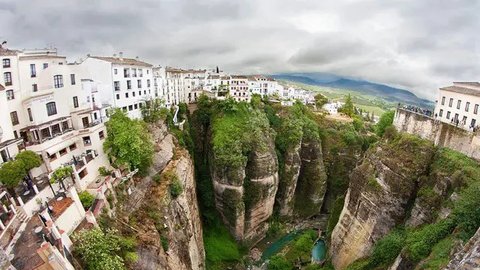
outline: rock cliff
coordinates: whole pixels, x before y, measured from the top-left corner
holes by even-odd
[[[246,159],[240,166],[224,166],[219,164],[214,153],[211,154],[211,171],[215,194],[215,201],[216,207],[233,236],[239,241],[247,243],[252,243],[264,237],[268,226],[267,221],[273,213],[273,207],[278,186],[278,163],[272,136],[266,131],[255,138],[256,142]]]
[[[462,250],[456,253],[454,257],[444,269],[449,270],[463,270],[476,269],[480,269],[480,227],[476,233],[467,243]]]
[[[403,221],[406,215],[408,205],[414,197],[417,189],[419,178],[427,172],[433,153],[433,145],[405,134],[397,138],[383,141],[369,149],[361,163],[353,171],[350,176],[350,182],[340,219],[332,233],[330,251],[332,262],[336,269],[343,269],[357,259],[368,255],[374,243]]]
[[[138,259],[133,269],[205,269],[205,253],[204,249],[202,227],[199,208],[197,202],[197,196],[193,162],[188,152],[177,145],[177,141],[167,130],[166,125],[159,123],[149,127],[155,146],[154,160],[150,171],[150,175],[141,179],[135,186],[132,193],[124,204],[123,211],[130,214],[127,221],[135,232],[134,235],[137,240],[138,246],[137,251]],[[181,194],[172,194],[171,190],[174,183],[179,183]]]

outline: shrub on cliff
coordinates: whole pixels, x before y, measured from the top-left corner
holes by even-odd
[[[282,256],[278,255],[274,255],[276,256],[271,257],[268,264],[268,270],[291,270],[293,266],[289,261]]]
[[[108,135],[104,143],[104,148],[115,165],[128,165],[131,170],[138,169],[141,174],[146,173],[148,168],[152,163],[153,155],[153,143],[148,132],[145,122],[130,119],[124,112],[119,109],[115,109],[106,125]]]
[[[392,126],[395,113],[395,111],[391,110],[382,114],[380,118],[378,123],[375,126],[375,132],[379,137],[383,136],[383,135],[388,127]]]

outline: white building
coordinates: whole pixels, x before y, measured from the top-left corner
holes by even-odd
[[[82,66],[74,64],[68,64],[65,57],[58,55],[56,50],[49,49],[41,50],[27,50],[19,51],[0,48],[0,59],[2,59],[0,85],[0,112],[0,127],[2,134],[0,141],[0,164],[15,157],[18,152],[24,149],[33,151],[42,156],[43,165],[31,171],[33,179],[33,187],[18,187],[17,195],[21,206],[29,216],[42,205],[37,202],[45,201],[53,195],[47,183],[49,175],[58,168],[70,165],[73,169],[73,180],[77,190],[83,190],[98,177],[98,167],[103,166],[109,167],[109,161],[103,151],[103,142],[106,136],[106,131],[103,122],[106,118],[105,108],[98,102],[98,89]]]
[[[249,89],[252,95],[253,94],[257,94],[262,96],[262,97],[274,95],[275,94],[278,87],[278,83],[272,78],[261,75],[254,75],[252,76],[248,76],[249,81],[248,79]]]
[[[141,108],[146,100],[150,100],[154,95],[153,74],[152,65],[137,59],[124,58],[122,53],[117,56],[110,57],[92,56],[88,56],[80,65],[88,71],[89,78],[96,82],[99,102],[104,105],[122,109],[123,111],[127,112],[129,117],[134,118],[141,118]]]
[[[344,103],[337,101],[338,102],[333,102],[325,104],[323,107],[329,114],[334,115],[338,114],[338,109],[343,106]]]
[[[231,77],[230,75],[229,88],[229,94],[234,100],[238,102],[242,101],[246,102],[250,102],[251,98],[251,94],[249,90],[248,78],[247,76],[239,75],[232,75]]]
[[[449,123],[468,130],[471,130],[480,123],[479,111],[480,101],[480,83],[476,82],[454,82],[452,86],[444,87],[440,88],[436,102],[434,117],[443,122]]]

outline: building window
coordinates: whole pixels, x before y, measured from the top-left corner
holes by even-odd
[[[451,113],[452,112],[448,111],[447,112],[446,118],[449,119],[450,119],[450,115]]]
[[[449,101],[449,107],[452,107],[453,103],[453,98],[450,98]]]
[[[114,71],[114,75],[117,75],[118,73],[118,71],[115,67]]]
[[[55,102],[50,102],[46,104],[47,111],[47,115],[49,116],[57,114],[57,111]]]
[[[439,113],[439,117],[442,117],[443,115],[443,109],[440,109]]]
[[[141,96],[141,91],[138,91],[139,96]]]
[[[76,84],[75,79],[75,74],[70,74],[71,85],[75,85]]]
[[[120,94],[116,94],[116,99],[119,100],[120,98]]]
[[[129,97],[128,93],[129,92],[125,93],[125,98],[128,98]]]
[[[12,90],[7,90],[6,92],[7,96],[7,100],[13,100],[15,98],[14,95],[14,91]]]
[[[61,75],[55,75],[54,78],[54,87],[57,88],[62,88],[63,86],[63,76]]]
[[[445,103],[445,96],[443,96],[441,101],[441,105],[444,105]]]
[[[87,137],[82,137],[84,145],[85,146],[89,146],[91,145],[91,141],[90,136],[85,136]]]
[[[78,98],[79,97],[75,96],[73,98],[73,102],[74,108],[78,108],[79,107]]]
[[[43,69],[49,68],[48,67],[48,63],[43,63]]]
[[[151,87],[150,79],[147,79],[147,87]]]
[[[127,112],[127,107],[125,106],[126,107],[122,107],[122,110],[125,112]]]
[[[143,77],[143,69],[138,69],[139,75],[139,77]]]
[[[12,84],[12,79],[11,72],[5,72],[4,74],[4,78],[5,86],[11,86]]]
[[[138,109],[138,104],[134,104],[134,109]]]
[[[471,122],[470,127],[473,128],[475,127],[476,123],[476,119],[472,119]]]
[[[10,59],[6,58],[2,60],[3,68],[9,68],[11,66]]]
[[[130,90],[131,88],[131,81],[129,80],[127,80],[127,89]]]
[[[457,109],[460,109],[461,105],[461,100],[458,100],[457,103]]]
[[[124,68],[124,77],[126,78],[130,77],[130,72],[128,68]]]
[[[120,91],[120,82],[118,81],[114,81],[114,90],[116,91]]]
[[[37,84],[32,84],[32,90],[33,92],[37,92],[38,91],[38,87]]]
[[[16,125],[20,123],[19,122],[18,115],[16,111],[12,112],[10,114],[12,125]]]
[[[147,74],[149,74],[149,70],[147,68]]]
[[[468,112],[469,110],[469,108],[470,102],[466,102],[465,111]]]
[[[28,116],[30,121],[33,121],[33,117],[32,113],[31,108],[27,108],[27,110]]]
[[[102,141],[105,137],[103,129],[102,131],[101,131],[98,133],[100,141],[101,139]]]
[[[138,88],[142,88],[142,85],[141,80],[137,80],[137,86]]]
[[[72,151],[76,149],[77,147],[76,143],[73,143],[73,144],[69,146],[69,150]]]
[[[135,97],[135,92],[132,92],[132,96]]]
[[[131,105],[129,105],[128,108],[129,111],[132,111],[133,110],[133,106]]]
[[[137,73],[135,68],[133,68],[132,71],[132,77],[137,77]]]
[[[31,77],[36,77],[36,68],[35,64],[30,64],[30,71]]]
[[[65,148],[61,149],[59,152],[60,156],[62,156],[66,154],[67,154],[67,149]]]
[[[50,162],[56,160],[57,156],[56,157],[56,153],[51,154],[53,155],[48,155],[49,160]]]
[[[477,114],[478,112],[479,104],[475,104],[474,109],[474,114]]]

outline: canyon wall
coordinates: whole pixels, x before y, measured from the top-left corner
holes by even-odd
[[[419,178],[427,172],[433,155],[433,145],[427,142],[402,133],[398,138],[382,141],[368,150],[363,160],[353,171],[350,176],[350,182],[342,212],[339,220],[332,233],[330,249],[329,249],[332,261],[336,269],[344,269],[352,262],[369,254],[374,243],[403,221],[407,213],[407,206],[415,195]]]
[[[478,132],[470,132],[446,123],[441,122],[432,118],[409,111],[397,108],[393,123],[397,130],[420,136],[422,138],[432,141],[435,145],[452,149],[460,152],[468,156],[476,159],[480,159],[480,134]]]

